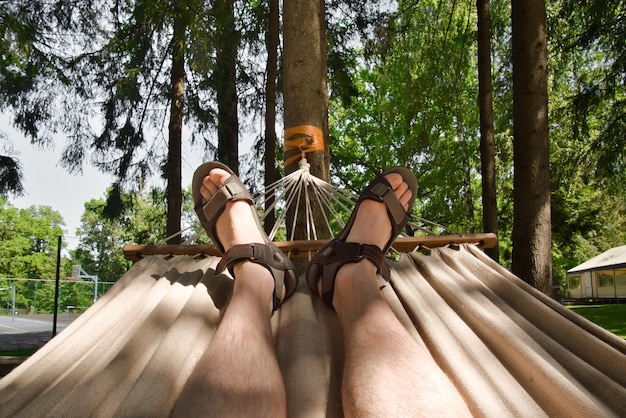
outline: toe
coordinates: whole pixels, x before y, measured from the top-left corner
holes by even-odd
[[[211,170],[208,175],[204,178],[200,191],[203,197],[204,201],[210,200],[210,197],[214,195],[222,184],[229,178],[231,174],[224,170],[219,168],[214,168],[216,169]]]
[[[386,180],[388,181],[394,191],[396,189],[403,183],[403,179],[402,176],[398,173],[390,173],[385,175]]]
[[[409,191],[408,187],[408,185],[406,189],[398,198],[403,207],[404,207],[405,211],[408,211],[409,203],[410,202],[412,197],[412,193],[410,189]]]
[[[412,195],[408,185],[400,174],[396,173],[389,173],[385,177],[393,189],[396,196],[406,211],[408,209],[408,205]]]

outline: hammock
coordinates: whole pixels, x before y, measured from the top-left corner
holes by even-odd
[[[398,262],[391,262],[392,280],[381,290],[400,320],[418,342],[425,345],[462,394],[475,416],[626,416],[626,342],[581,317],[524,283],[485,255],[476,244],[460,244],[404,253]],[[167,416],[216,329],[232,288],[232,279],[213,273],[219,259],[213,256],[173,255],[168,249],[167,256],[136,254],[140,260],[93,306],[14,371],[0,381],[0,416]],[[288,417],[342,417],[340,393],[343,347],[337,316],[312,293],[302,278],[296,292],[272,317],[278,359],[287,389]]]

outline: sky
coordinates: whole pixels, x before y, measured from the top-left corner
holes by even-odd
[[[83,166],[83,174],[70,174],[58,164],[65,142],[61,136],[53,149],[42,150],[32,145],[26,137],[11,127],[9,116],[5,114],[0,114],[0,131],[5,133],[17,154],[15,156],[21,164],[23,176],[24,195],[20,197],[9,196],[9,201],[14,207],[25,208],[35,205],[45,205],[60,213],[66,225],[64,239],[68,249],[74,249],[78,244],[76,230],[80,225],[80,219],[84,211],[84,203],[92,199],[105,198],[106,190],[114,180],[113,176],[102,173],[95,168],[88,165]],[[193,171],[201,162],[202,152],[184,149],[183,174],[182,184],[184,188],[190,184]]]
[[[112,176],[101,173],[93,167],[85,166],[82,175],[72,175],[59,165],[63,142],[53,149],[43,150],[30,144],[28,139],[9,125],[9,118],[5,115],[0,115],[0,130],[6,134],[22,167],[23,181],[25,192],[22,197],[9,196],[9,201],[14,207],[25,208],[35,205],[45,205],[60,213],[66,224],[64,237],[69,247],[74,248],[78,243],[75,237],[84,209],[84,203],[92,199],[105,197],[106,188],[114,181]]]

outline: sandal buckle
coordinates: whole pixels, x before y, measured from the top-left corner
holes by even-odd
[[[384,197],[391,189],[389,186],[381,182],[374,185],[370,190],[370,192],[376,196],[377,196],[380,201],[383,201]]]
[[[261,245],[253,243],[249,244],[251,248],[252,252],[250,259],[253,260],[264,260],[268,251],[266,250],[270,249],[265,245]]]
[[[365,257],[362,253],[362,245],[358,243],[346,242],[337,241],[337,245],[335,249],[334,253],[329,256],[329,261],[333,262],[332,258],[343,259],[353,261],[359,261]]]

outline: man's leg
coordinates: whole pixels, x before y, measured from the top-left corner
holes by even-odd
[[[274,282],[271,273],[263,266],[246,261],[234,265],[235,282],[232,298],[221,322],[209,346],[190,377],[173,412],[174,416],[194,416],[239,417],[243,416],[276,417],[286,416],[286,397],[284,384],[273,345],[270,323]],[[263,241],[246,202],[229,203],[217,222],[216,226],[219,237],[226,250],[232,245]],[[203,181],[202,195],[207,200],[230,174],[222,170],[214,169]]]
[[[346,356],[343,380],[343,408],[346,416],[397,417],[438,416],[457,417],[470,415],[468,408],[459,393],[425,348],[416,342],[399,321],[383,297],[379,289],[376,276],[376,266],[367,260],[345,265],[337,272],[333,300],[333,304],[342,326]],[[351,231],[346,241],[373,244],[382,248],[389,238],[391,226],[384,204],[369,200],[362,203]],[[400,175],[392,174],[387,177],[400,201],[406,206],[410,196]]]

